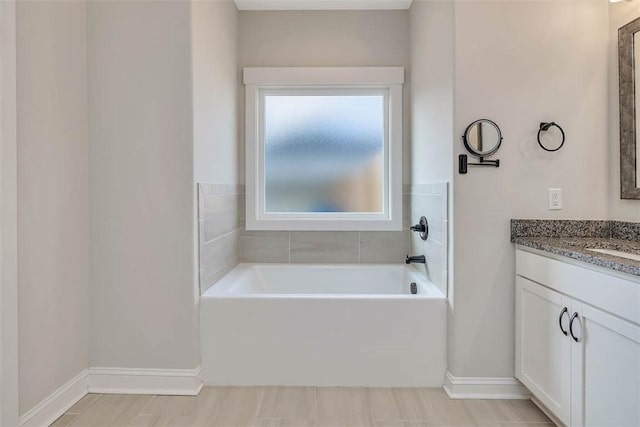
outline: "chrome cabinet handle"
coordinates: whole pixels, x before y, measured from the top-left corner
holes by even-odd
[[[578,319],[579,321],[578,313],[576,312],[571,316],[570,320],[569,331],[571,335],[575,342],[579,342],[581,340],[573,334],[573,326],[574,320]]]
[[[559,321],[559,327],[563,334],[566,336],[568,335],[568,332],[563,328],[562,321],[564,315],[567,314],[568,314],[568,308],[566,307],[564,307],[559,316],[558,323]]]

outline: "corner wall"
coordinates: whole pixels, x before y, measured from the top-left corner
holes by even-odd
[[[466,126],[477,118],[492,118],[502,129],[504,141],[494,158],[502,160],[499,168],[470,168],[467,175],[454,174],[455,233],[454,240],[455,299],[449,325],[449,369],[453,375],[468,377],[514,377],[514,247],[509,240],[509,219],[514,218],[553,218],[606,219],[608,195],[607,88],[608,1],[554,2],[520,1],[465,1],[455,3],[455,135],[462,135]],[[565,129],[567,140],[563,150],[548,154],[537,146],[536,136],[540,121],[556,121]],[[564,210],[548,211],[546,190],[551,187],[563,188]],[[454,142],[454,158],[465,150],[457,137]]]
[[[191,6],[191,49],[193,104],[194,174],[195,182],[230,184],[234,185],[242,182],[240,162],[240,145],[238,137],[238,108],[240,73],[238,69],[238,59],[239,15],[233,0],[218,0],[216,1],[192,1]]]
[[[410,156],[412,189],[410,202],[412,222],[416,222],[422,214],[426,216],[430,226],[429,240],[423,242],[415,232],[411,237],[411,253],[416,254],[425,254],[427,258],[427,276],[452,300],[454,294],[451,263],[452,248],[450,244],[453,231],[452,223],[449,219],[453,210],[452,195],[453,160],[454,84],[454,3],[414,0],[410,10],[411,70],[411,133]]]
[[[0,26],[2,33],[0,40],[0,166],[0,425],[16,425],[19,419],[18,396],[19,375],[18,370],[18,320],[17,235],[17,141],[16,130],[17,126],[16,107],[16,8],[15,1],[0,2]]]
[[[203,293],[239,262],[239,232],[244,220],[244,188],[237,183],[244,181],[240,175],[241,165],[241,143],[238,137],[238,106],[240,73],[238,69],[238,39],[239,15],[233,0],[219,1],[196,1],[192,3],[191,11],[194,149],[194,182],[198,184],[197,195],[198,226],[195,231],[198,253],[196,270],[199,292]]]
[[[191,53],[191,3],[179,1],[164,2],[130,1],[125,2],[91,1],[88,5],[87,29],[88,35],[90,149],[91,281],[91,342],[90,363],[92,367],[180,369],[192,369],[199,364],[198,300],[195,288],[195,204]]]
[[[452,154],[454,109],[454,1],[432,1],[414,0],[410,9],[411,77],[411,108],[410,181],[412,185],[425,184],[443,181],[451,181],[453,162]]]
[[[32,425],[50,417],[86,386],[86,368],[92,366],[97,388],[122,380],[114,389],[136,386],[137,379],[123,378],[122,372],[99,368],[159,369],[154,373],[160,376],[173,369],[193,371],[199,361],[197,263],[196,181],[224,179],[237,183],[237,12],[231,0],[223,2],[64,2],[26,1],[18,3],[18,202],[20,345],[20,412]],[[71,393],[59,391],[73,379],[79,378]],[[7,165],[3,151],[3,177]]]
[[[81,2],[18,1],[16,10],[17,48],[17,93],[18,255],[19,413],[23,415],[59,387],[88,367],[89,355],[89,209],[88,176],[87,83],[86,3]]]

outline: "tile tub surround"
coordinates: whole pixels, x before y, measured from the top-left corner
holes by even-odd
[[[221,184],[199,183],[198,188],[199,278],[200,292],[203,293],[239,263],[239,239],[240,231],[244,226],[244,186]]]
[[[405,213],[402,232],[323,232],[250,231],[244,230],[245,187],[237,185],[198,183],[199,267],[200,290],[202,294],[240,262],[279,263],[401,263],[409,252],[409,215],[409,195],[403,195]]]
[[[241,230],[239,244],[240,262],[295,263],[403,263],[407,254],[425,254],[427,258],[427,272],[430,280],[442,290],[446,290],[447,274],[447,232],[448,227],[447,208],[447,182],[419,185],[405,185],[403,193],[403,230],[387,232],[369,231],[360,232],[340,231],[257,231]],[[425,216],[429,219],[430,232],[429,239],[425,242],[421,241],[416,234],[409,231],[409,227],[418,222],[420,216]]]
[[[257,263],[403,263],[410,250],[410,194],[403,194],[403,231],[365,231],[361,232],[349,231],[277,231],[241,230],[239,240],[240,262]]]
[[[640,276],[640,261],[594,252],[588,249],[609,249],[636,254],[640,254],[640,224],[616,221],[528,220],[511,220],[511,241],[516,244],[562,256],[624,273]]]
[[[405,193],[409,194],[410,202],[409,216],[412,224],[416,224],[421,216],[427,216],[429,227],[429,232],[427,241],[422,241],[417,233],[410,233],[410,249],[411,255],[425,255],[427,259],[426,266],[414,265],[419,269],[425,269],[428,279],[447,296],[448,268],[448,185],[445,181],[436,183],[405,186]]]
[[[409,252],[409,230],[395,232],[354,232],[332,231],[252,231],[242,230],[240,234],[240,262],[269,263],[402,263]]]
[[[198,188],[199,258],[200,288],[202,294],[240,262],[263,263],[403,263],[407,254],[423,254],[427,256],[427,266],[414,266],[420,269],[425,269],[430,280],[444,292],[446,288],[447,276],[448,219],[447,214],[447,183],[438,183],[418,185],[405,185],[403,197],[403,230],[387,232],[367,231],[360,232],[338,231],[252,231],[244,229],[245,186],[221,184],[199,183]],[[426,242],[421,241],[416,234],[409,231],[409,227],[417,222],[422,215],[429,219],[430,235]]]

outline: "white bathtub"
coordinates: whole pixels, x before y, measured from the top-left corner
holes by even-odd
[[[402,265],[362,265],[240,264],[201,297],[201,333],[203,378],[206,385],[274,385],[440,387],[443,382],[446,366],[446,297],[416,269]],[[410,294],[410,282],[416,282],[418,294]]]

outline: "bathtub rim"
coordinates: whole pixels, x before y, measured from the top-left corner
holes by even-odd
[[[225,280],[230,280],[229,276],[241,274],[241,270],[251,266],[290,267],[336,268],[371,267],[393,267],[413,270],[417,274],[422,274],[414,268],[398,263],[298,263],[294,264],[286,263],[263,263],[246,262],[238,264],[213,285],[200,295],[201,300],[216,300],[220,299],[231,300],[287,299],[346,300],[386,300],[441,301],[445,302],[447,298],[438,287],[429,281],[427,277],[420,275],[420,285],[429,291],[425,294],[356,294],[314,293],[217,293],[215,287]]]

